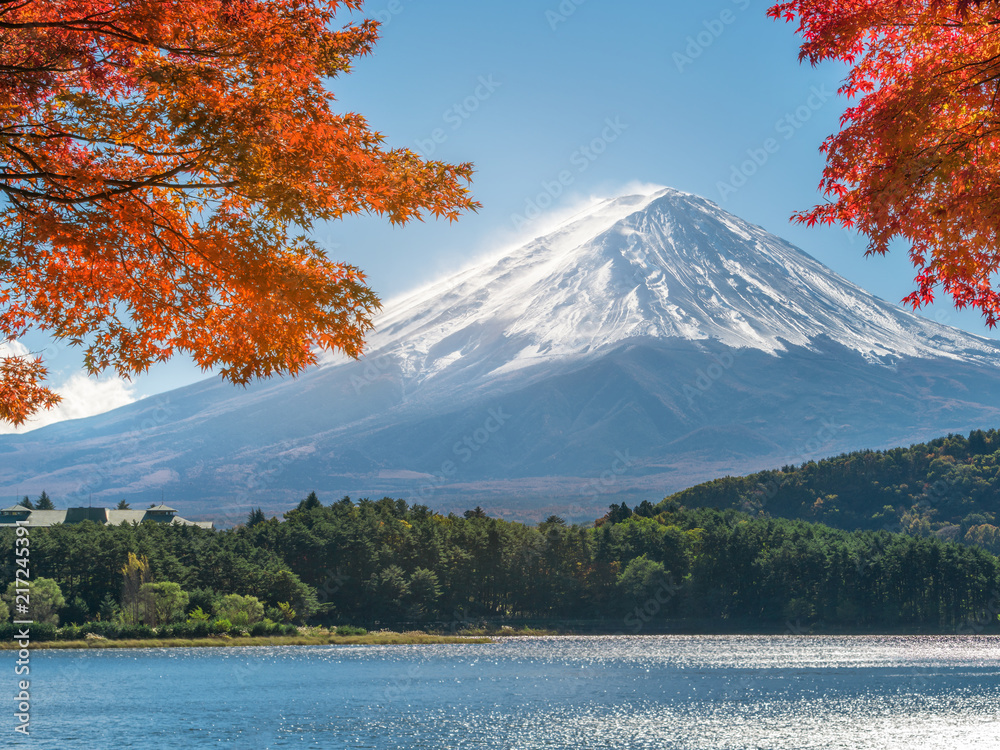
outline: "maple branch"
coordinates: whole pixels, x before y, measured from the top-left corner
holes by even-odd
[[[353,58],[369,52],[378,34],[374,22],[328,30],[338,7],[360,8],[360,0],[241,0],[237,10],[218,0],[146,0],[136,3],[109,3],[104,0],[0,0],[0,259],[0,338],[36,329],[53,331],[86,348],[84,362],[92,372],[111,366],[125,376],[177,351],[187,351],[204,367],[216,366],[235,383],[279,372],[297,372],[314,360],[314,346],[358,355],[378,301],[355,268],[330,262],[309,239],[289,237],[289,223],[308,228],[314,221],[368,210],[402,223],[427,213],[455,218],[459,211],[477,208],[466,187],[473,167],[424,161],[415,154],[382,149],[382,137],[359,115],[335,115],[323,80],[348,70]],[[22,393],[45,373],[25,370],[18,382],[0,368],[0,393]]]

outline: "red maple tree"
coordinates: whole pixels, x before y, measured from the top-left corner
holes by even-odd
[[[126,377],[182,351],[236,383],[284,372],[296,373],[316,360],[316,349],[336,349],[356,357],[379,301],[357,268],[331,260],[307,234],[315,222],[370,211],[399,224],[427,214],[451,219],[476,206],[467,189],[473,167],[425,160],[406,149],[383,149],[383,138],[357,113],[336,114],[325,80],[350,71],[351,61],[370,52],[379,32],[372,20],[337,26],[337,11],[361,9],[361,0],[0,0],[0,283],[0,344],[36,329],[83,347],[86,368],[93,374],[109,368]],[[0,357],[0,418],[16,424],[59,398],[44,385],[45,367],[38,358],[10,356]]]
[[[855,100],[842,116],[841,129],[821,146],[828,160],[820,186],[830,200],[794,217],[805,223],[837,223],[857,229],[869,239],[867,253],[885,254],[894,238],[906,241],[916,271],[916,289],[903,300],[916,308],[933,301],[937,287],[952,296],[956,306],[980,308],[991,328],[1000,318],[1000,300],[994,284],[1000,261],[1000,4],[996,0],[801,0],[777,3],[767,11],[771,17],[798,21],[803,42],[799,58],[815,64],[833,58],[851,67],[840,91]]]

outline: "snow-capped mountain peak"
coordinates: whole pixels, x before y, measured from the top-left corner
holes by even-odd
[[[666,188],[647,195],[627,195],[600,203],[534,240],[389,304],[370,341],[369,357],[397,356],[404,371],[418,383],[444,372],[462,371],[463,376],[490,376],[562,358],[583,357],[620,342],[639,337],[701,341],[714,340],[734,348],[752,348],[775,354],[825,337],[885,365],[901,357],[942,357],[992,361],[1000,349],[991,341],[948,328],[888,304],[841,277],[790,244],[696,196]]]

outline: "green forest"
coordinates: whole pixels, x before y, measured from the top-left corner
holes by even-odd
[[[313,493],[279,520],[254,510],[245,524],[223,531],[154,523],[112,527],[86,522],[30,530],[30,578],[51,580],[59,592],[49,622],[95,629],[117,627],[187,634],[209,630],[217,622],[249,632],[309,623],[374,628],[402,625],[438,632],[457,632],[480,624],[589,622],[605,632],[635,633],[697,628],[712,630],[819,628],[868,631],[900,627],[971,633],[995,626],[1000,569],[997,558],[978,547],[878,530],[847,531],[805,521],[761,517],[733,509],[686,508],[670,500],[659,505],[613,506],[605,517],[588,526],[570,525],[554,515],[536,527],[489,517],[480,509],[447,515],[394,499],[322,502]],[[0,532],[3,588],[14,579],[17,539],[14,529]],[[146,592],[156,606],[136,604],[138,591]]]
[[[820,522],[842,529],[881,529],[924,537],[931,536],[980,546],[1000,555],[1000,528],[996,525],[1000,506],[1000,432],[975,430],[966,437],[954,434],[910,447],[880,451],[866,450],[740,477],[723,477],[676,493],[663,501],[693,507],[735,508],[754,516],[774,516]]]

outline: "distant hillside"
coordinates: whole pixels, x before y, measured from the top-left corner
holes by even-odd
[[[696,196],[667,189],[600,202],[520,246],[508,248],[384,305],[360,361],[334,357],[296,377],[257,382],[243,389],[213,378],[91,418],[65,421],[23,434],[0,436],[0,495],[12,499],[46,490],[63,507],[113,504],[124,498],[137,508],[166,501],[184,517],[228,526],[242,522],[253,507],[277,514],[313,490],[324,496],[390,496],[456,513],[475,505],[507,519],[538,522],[553,514],[578,522],[591,521],[615,502],[639,503],[710,479],[863,448],[883,448],[1000,425],[1000,342],[939,324],[876,298],[779,238]]]
[[[675,503],[688,507],[736,508],[752,514],[818,521],[844,529],[884,529],[919,536],[931,536],[981,545],[996,554],[1000,552],[1000,529],[996,526],[1000,508],[1000,430],[975,430],[967,437],[954,434],[925,443],[882,451],[860,451],[741,477],[724,477],[686,489],[663,500],[660,511]]]

